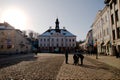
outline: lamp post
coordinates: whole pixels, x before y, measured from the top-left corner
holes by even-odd
[[[96,50],[96,59],[98,59],[98,52]],[[96,47],[97,50],[97,39],[95,39]]]

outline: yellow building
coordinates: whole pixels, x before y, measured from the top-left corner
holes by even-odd
[[[10,26],[6,26],[5,23],[0,23],[0,54],[7,54],[22,53],[26,53],[31,51],[31,46],[29,42],[26,37],[25,38],[20,30],[18,30],[14,29],[13,27],[9,25]]]

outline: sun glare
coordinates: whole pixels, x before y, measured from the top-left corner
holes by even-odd
[[[3,10],[2,16],[2,20],[7,22],[13,26],[17,29],[22,29],[22,30],[26,29],[26,24],[27,22],[25,14],[20,10],[16,9],[8,9],[4,11]]]

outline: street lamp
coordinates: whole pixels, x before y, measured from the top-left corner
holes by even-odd
[[[98,59],[98,52],[96,50],[96,59]],[[97,39],[95,39],[96,47],[97,50]]]

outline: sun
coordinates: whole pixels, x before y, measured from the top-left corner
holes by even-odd
[[[22,30],[26,29],[27,19],[24,12],[22,10],[14,8],[10,8],[12,9],[8,9],[4,11],[3,11],[2,15],[1,19],[2,17],[2,21],[6,21],[7,22],[11,25],[17,29],[22,29]]]

